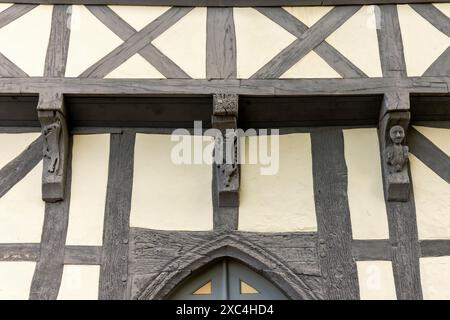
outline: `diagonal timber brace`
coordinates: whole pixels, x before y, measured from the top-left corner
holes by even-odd
[[[379,139],[380,143],[385,196],[387,201],[399,201],[404,202],[409,200],[410,188],[410,180],[408,170],[408,147],[406,144],[406,133],[408,129],[410,121],[410,107],[409,92],[396,92],[386,93],[384,96],[381,109],[379,124]]]
[[[39,94],[38,115],[42,129],[42,135],[44,138],[42,188],[42,199],[46,202],[52,202],[63,201],[65,194],[65,183],[67,172],[67,165],[69,136],[66,118],[66,112],[64,104],[64,98],[62,93],[48,92],[44,92]]]

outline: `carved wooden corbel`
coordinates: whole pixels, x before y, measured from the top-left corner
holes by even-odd
[[[409,92],[392,92],[384,95],[380,116],[379,129],[379,138],[380,142],[385,196],[388,201],[408,201],[410,193],[410,182],[407,163],[408,161],[408,148],[406,144],[406,133],[410,122],[409,99]]]
[[[64,98],[61,93],[49,92],[44,92],[39,95],[38,114],[42,129],[42,134],[44,138],[42,188],[42,199],[47,202],[52,202],[63,201],[65,194],[65,184],[67,172],[67,165],[69,137],[68,129],[66,119],[66,113],[64,103]]]
[[[216,138],[215,143],[215,155],[220,154],[223,160],[214,164],[218,196],[218,201],[219,207],[239,207],[239,201],[240,173],[240,167],[238,163],[238,152],[239,140],[237,135],[238,95],[234,94],[214,94],[213,99],[213,106],[212,127],[221,130],[222,135]]]

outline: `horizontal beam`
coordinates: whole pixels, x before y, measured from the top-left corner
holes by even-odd
[[[40,254],[40,243],[18,243],[16,244],[0,244],[0,261],[38,261]],[[99,265],[101,260],[102,248],[101,246],[66,246],[64,254],[64,264],[87,265]]]
[[[360,261],[385,260],[390,261],[391,259],[391,246],[390,242],[387,238],[386,240],[353,240],[352,245],[352,253],[355,260]]]
[[[204,6],[227,7],[271,6],[310,6],[333,5],[354,5],[377,4],[392,4],[415,3],[437,3],[448,2],[448,0],[362,0],[15,0],[14,3],[39,4],[70,4],[77,5],[81,4],[100,5],[132,5],[155,6]],[[0,0],[0,3],[6,3],[11,2],[11,0]]]
[[[294,95],[347,95],[380,94],[401,89],[413,93],[440,93],[445,94],[449,93],[450,77],[419,77],[401,79],[387,78],[341,79],[314,79],[236,80],[159,79],[115,79],[61,78],[0,78],[0,94],[34,94],[52,89],[65,94],[80,95],[174,95],[208,95],[220,92],[233,93],[243,95],[279,96]]]
[[[420,241],[421,255],[423,257],[433,257],[446,256],[450,256],[450,240],[446,239],[448,240],[424,240]]]

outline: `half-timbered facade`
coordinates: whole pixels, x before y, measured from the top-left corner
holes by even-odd
[[[450,2],[350,1],[216,0],[19,1],[11,4],[1,0],[0,13],[0,299],[450,299]],[[225,147],[210,135],[201,133],[211,128],[246,132],[232,143],[244,151],[254,142],[266,138],[260,129],[278,129],[277,139],[279,167],[272,175],[260,174],[266,164],[227,165],[216,163],[176,164],[171,158],[175,129],[186,129],[187,144],[208,147],[211,153]],[[201,121],[202,129],[197,131],[193,121]]]

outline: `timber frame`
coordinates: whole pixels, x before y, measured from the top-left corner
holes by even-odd
[[[292,299],[360,299],[355,261],[379,260],[392,261],[397,299],[422,299],[419,258],[450,255],[450,240],[419,240],[409,164],[402,168],[401,196],[391,196],[389,175],[384,157],[392,116],[394,124],[402,124],[407,136],[406,144],[411,152],[450,184],[450,159],[417,130],[409,126],[410,122],[450,128],[450,76],[439,73],[448,70],[450,52],[446,51],[422,77],[407,77],[403,53],[396,9],[392,4],[417,1],[315,0],[300,1],[288,0],[99,0],[22,0],[28,4],[56,3],[43,77],[30,77],[11,62],[2,64],[0,70],[0,132],[38,132],[48,123],[41,107],[50,100],[59,103],[51,111],[59,114],[64,129],[59,149],[64,164],[59,196],[42,196],[46,201],[44,226],[40,244],[0,244],[0,261],[37,261],[30,294],[30,299],[57,299],[64,264],[100,265],[99,299],[164,299],[180,281],[216,258],[228,256],[238,259],[273,282]],[[318,233],[247,233],[238,231],[238,209],[239,179],[233,186],[234,200],[224,206],[220,199],[220,174],[214,173],[211,190],[214,209],[214,230],[207,232],[169,232],[129,227],[135,137],[137,133],[171,133],[172,128],[185,127],[192,130],[192,120],[202,120],[207,127],[218,126],[217,119],[230,128],[281,128],[280,133],[311,132],[315,202],[318,226]],[[193,6],[209,5],[216,8],[208,8],[207,79],[192,79],[166,56],[159,56],[151,44],[135,50],[154,65],[168,79],[102,79],[123,58],[119,49],[98,62],[77,78],[64,78],[70,31],[64,14],[69,4],[96,4],[88,9],[124,40],[123,48],[145,42],[143,35],[155,36],[151,30],[136,31],[113,16],[108,8],[98,4],[173,5],[184,7],[168,11],[166,29]],[[296,50],[303,46],[299,33],[319,34],[324,26],[308,28],[297,21],[290,20],[277,8],[256,8],[263,14],[292,30],[299,38],[291,49],[270,62],[249,79],[237,79],[235,39],[232,32],[224,35],[223,30],[233,28],[231,10],[224,6],[338,5],[381,3],[381,18],[387,29],[378,33],[383,77],[369,78],[323,40],[315,39],[303,53]],[[342,129],[351,127],[378,127],[389,228],[389,240],[352,240]],[[110,158],[102,246],[65,246],[70,204],[72,134],[110,133]],[[40,137],[0,171],[0,198],[4,195],[45,157],[44,137]],[[313,49],[337,70],[343,79],[278,79],[280,73]],[[239,110],[231,114],[231,123],[218,109],[214,115],[214,97],[218,94],[236,97]],[[0,26],[32,9],[33,5],[17,5],[6,18],[0,19]],[[428,17],[433,23],[448,34],[449,20]],[[226,37],[233,46],[230,50],[214,42],[217,37]],[[173,109],[153,108],[167,100],[175,102]],[[420,4],[415,9],[427,16],[427,5]],[[348,16],[355,12],[356,6],[341,9]],[[294,119],[290,105],[293,101],[299,104]],[[152,258],[164,250],[168,253],[158,260]],[[343,113],[333,112],[337,100]],[[111,113],[106,115],[101,111],[104,106],[110,107]],[[320,107],[307,107],[312,102],[319,102]],[[124,110],[130,111],[126,118],[119,116]],[[174,248],[181,254],[171,258]],[[285,243],[293,244],[290,248],[279,247]],[[277,104],[276,112],[270,106]]]

